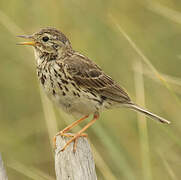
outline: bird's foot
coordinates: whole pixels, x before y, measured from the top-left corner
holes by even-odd
[[[56,137],[58,136],[71,137],[71,138],[60,151],[62,152],[63,151],[67,148],[70,143],[74,141],[73,152],[77,151],[76,150],[77,143],[76,140],[80,137],[88,137],[88,135],[84,133],[78,134],[80,133],[76,134],[68,134],[62,131],[61,131],[55,135],[53,139],[53,146],[55,150],[56,148]]]
[[[74,154],[76,151],[77,143],[77,139],[80,137],[88,137],[88,135],[83,133],[81,134],[77,133],[79,134],[72,135],[71,137],[72,137],[65,145],[60,151],[61,152],[63,152],[74,140],[73,150]]]

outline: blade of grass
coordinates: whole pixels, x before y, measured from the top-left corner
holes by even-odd
[[[162,126],[158,126],[157,129],[158,127],[160,131],[161,129],[163,133],[164,132],[166,137],[170,137],[170,139],[176,143],[180,148],[181,146],[181,142],[179,137],[174,134],[172,129],[166,128]],[[168,82],[172,84],[174,84],[178,86],[181,86],[181,79],[177,77],[175,77],[168,75],[162,74],[162,75],[167,81]],[[143,70],[144,75],[149,76],[147,77],[151,78],[157,82],[160,83],[160,81],[152,76],[153,74],[153,72],[149,70],[147,69],[149,68],[144,67]],[[141,73],[138,71],[139,70],[135,68],[135,71],[137,71],[137,73]],[[176,90],[177,93],[181,93],[180,91],[177,92]]]
[[[152,178],[150,158],[149,148],[148,137],[147,128],[147,124],[146,117],[139,113],[137,113],[138,119],[139,134],[140,140],[141,151],[142,165],[143,175],[143,179],[151,180]],[[143,72],[142,65],[140,61],[136,61],[136,62],[133,67],[134,69],[134,75],[136,94],[136,102],[142,106],[143,107],[145,106],[144,87]]]
[[[158,126],[157,128],[163,132],[165,133],[165,137],[169,137],[171,141],[176,142],[174,143],[180,147],[178,148],[181,148],[181,144],[180,137],[174,134],[173,130],[169,130],[168,128],[164,128],[163,126]]]
[[[164,157],[162,153],[159,151],[158,152],[158,156],[159,154],[160,158],[162,161],[168,173],[168,174],[172,180],[178,180],[178,179],[175,174],[173,170],[172,169],[172,168]]]
[[[150,61],[143,53],[133,41],[129,36],[123,29],[121,26],[116,20],[111,13],[110,15],[109,13],[109,18],[111,23],[115,25],[119,32],[122,34],[132,47],[137,53],[141,58],[148,66],[160,80],[163,80],[161,76],[159,74],[155,67],[152,65]]]
[[[58,131],[57,121],[56,120],[56,116],[54,111],[53,106],[45,95],[41,88],[38,89],[40,89],[40,93],[42,104],[44,115],[45,119],[48,132],[49,138],[50,143],[52,148],[53,148],[53,138]]]
[[[181,24],[181,13],[179,13],[179,12],[169,8],[156,2],[150,1],[146,0],[148,1],[145,1],[145,7],[155,13],[157,13],[157,14],[162,16],[174,22],[175,23]]]
[[[167,82],[171,84],[178,85],[176,86],[181,86],[181,78],[177,77],[176,77],[162,73],[160,73],[163,78],[164,76],[164,80],[165,78]],[[158,82],[158,79],[156,79],[152,76],[153,74],[153,72],[149,70],[147,70],[149,69],[145,67],[143,70],[143,74],[152,79]]]
[[[174,98],[179,105],[180,106],[181,106],[181,102],[180,100],[174,92],[166,81],[161,75],[157,69],[153,66],[151,62],[138,47],[135,43],[123,29],[121,26],[116,20],[111,13],[110,15],[109,13],[109,18],[112,24],[114,24],[117,28],[118,30],[125,38],[130,44],[132,47],[137,53],[141,58],[141,59],[151,70],[154,74],[163,84],[169,91],[170,93]]]
[[[92,128],[96,135],[97,136],[98,136],[103,143],[106,149],[111,150],[111,151],[110,155],[113,160],[113,161],[121,174],[123,174],[126,179],[132,180],[136,179],[132,169],[130,166],[128,161],[126,157],[127,155],[122,149],[121,145],[116,143],[114,139],[107,133],[101,125],[100,122],[96,122],[96,125]]]
[[[91,147],[92,147],[95,160],[96,167],[98,167],[98,169],[99,169],[101,173],[104,178],[104,180],[117,180],[117,179],[111,171],[109,167],[107,165],[103,158],[97,150],[95,146],[92,144],[91,143]]]
[[[17,161],[12,161],[8,163],[7,166],[13,169],[29,178],[36,180],[38,179],[39,180],[54,180],[54,178],[43,172],[38,170],[39,169],[32,168],[34,167],[29,167],[28,165],[28,167],[21,163]]]
[[[179,87],[181,86],[181,78],[177,77],[176,77],[162,73],[161,72],[162,77],[164,77],[168,83]],[[153,80],[158,83],[160,83],[160,81],[158,79],[154,78],[153,73],[153,72],[149,70],[147,69],[149,68],[145,67],[143,69],[143,74],[147,77]],[[175,89],[172,87],[174,91],[178,94],[181,94],[181,93],[180,89],[175,88]],[[138,70],[137,73],[139,73]]]
[[[24,34],[23,30],[16,25],[17,24],[13,22],[4,12],[0,10],[0,23],[5,27],[6,27],[11,34],[17,36],[16,32],[17,34],[17,32],[23,34]]]
[[[9,32],[11,34],[15,37],[18,35],[22,35],[26,33],[18,26],[17,25],[17,24],[12,21],[4,12],[0,10],[0,22]],[[33,68],[31,61],[24,61],[26,60],[22,61],[31,68]],[[30,48],[26,46],[25,49],[29,51],[30,53],[31,49]]]

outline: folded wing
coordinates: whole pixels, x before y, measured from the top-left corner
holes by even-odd
[[[124,90],[124,89],[119,86],[111,77],[107,75],[102,71],[100,67],[99,67],[93,62],[86,57],[78,54],[74,54],[74,55],[64,60],[65,65],[68,72],[72,78],[79,86],[83,88],[99,94],[101,96],[103,96],[111,100],[119,103],[123,103],[128,104],[126,103],[131,103],[131,101],[128,95]]]

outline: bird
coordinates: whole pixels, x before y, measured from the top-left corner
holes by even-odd
[[[162,123],[169,123],[171,122],[159,116],[144,109],[132,101],[127,92],[115,81],[108,75],[94,62],[89,58],[78,52],[73,49],[70,41],[62,32],[52,27],[46,27],[31,35],[20,35],[18,37],[28,40],[25,42],[16,43],[22,45],[28,45],[33,47],[36,61],[36,66],[38,78],[41,85],[48,97],[67,113],[72,115],[78,119],[55,135],[54,140],[55,143],[57,135],[68,136],[67,132],[91,115],[93,115],[92,120],[83,127],[80,131],[73,135],[70,135],[70,139],[61,150],[62,152],[68,147],[70,143],[75,142],[81,136],[87,136],[84,133],[86,129],[96,122],[99,117],[100,112],[108,109],[125,107],[144,114],[149,117]],[[76,144],[73,150],[76,151]]]

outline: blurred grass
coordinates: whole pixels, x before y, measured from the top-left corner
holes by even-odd
[[[38,168],[28,167],[24,166],[23,164],[18,162],[19,161],[11,161],[9,162],[8,163],[8,167],[18,172],[19,173],[20,173],[25,176],[24,177],[23,179],[28,178],[32,179],[45,180],[53,180],[55,179],[44,172],[42,172],[38,170],[36,169]]]
[[[141,0],[115,1],[89,1],[77,0],[31,1],[13,0],[9,1],[1,0],[0,5],[0,46],[1,50],[0,59],[0,124],[0,149],[7,165],[12,161],[20,164],[12,163],[8,170],[9,179],[45,179],[55,177],[51,144],[51,139],[57,129],[62,129],[72,121],[71,117],[53,110],[51,105],[40,95],[35,70],[33,50],[15,46],[18,40],[15,36],[23,33],[30,34],[38,30],[42,27],[52,26],[60,29],[69,37],[75,49],[90,57],[110,75],[129,91],[134,100],[141,103],[143,96],[148,109],[172,121],[170,127],[148,120],[144,121],[140,115],[140,120],[136,121],[136,114],[126,109],[115,109],[102,113],[98,122],[87,131],[92,144],[92,148],[95,155],[99,179],[166,179],[179,179],[180,175],[181,146],[180,139],[181,134],[180,107],[180,94],[181,74],[180,69],[181,63],[180,58],[180,22],[181,2],[168,0],[148,1]],[[144,90],[140,90],[143,82],[138,79],[140,71],[134,72],[133,67],[137,61],[145,59],[149,66],[143,66]],[[158,81],[161,74],[171,89],[171,95],[163,83]],[[123,27],[125,34],[131,41],[125,38],[119,31],[118,25]],[[110,13],[116,22],[110,24]],[[134,42],[137,52],[132,48],[130,42]],[[154,69],[159,72],[159,76],[153,76]],[[134,85],[134,79],[138,80],[136,89]],[[174,99],[173,95],[177,97],[178,103]],[[27,170],[32,167],[30,171]]]
[[[152,179],[152,173],[150,159],[149,146],[148,137],[147,124],[146,117],[141,115],[142,114],[138,113],[137,112],[138,120],[139,135],[140,141],[141,153],[142,169],[143,175],[143,179],[150,180]],[[135,62],[133,69],[135,72],[134,79],[135,83],[136,97],[136,103],[142,106],[143,107],[145,107],[145,99],[144,86],[143,73],[143,69],[142,64],[140,60],[139,60]]]

